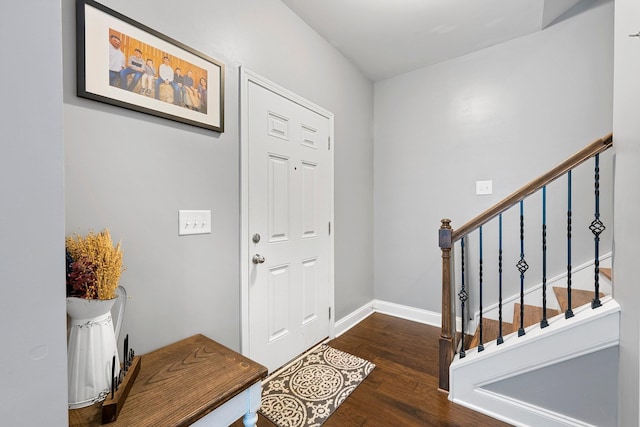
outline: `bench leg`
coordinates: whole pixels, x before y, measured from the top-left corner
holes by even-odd
[[[262,388],[261,381],[257,383],[252,385],[246,392],[248,394],[247,411],[243,418],[243,422],[245,427],[255,427],[257,423],[258,418],[257,411],[259,410],[261,403]]]
[[[251,412],[253,413],[247,413],[243,418],[243,423],[245,427],[255,427],[257,423],[258,417],[257,413],[255,412]]]

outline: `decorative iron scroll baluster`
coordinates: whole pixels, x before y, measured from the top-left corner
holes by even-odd
[[[499,318],[499,331],[497,339],[497,345],[503,344],[503,334],[502,301],[502,213],[499,216],[499,254],[498,258],[499,280],[499,300],[498,304]]]
[[[543,186],[542,191],[542,250],[543,254],[542,265],[542,271],[543,275],[542,280],[542,319],[540,323],[541,328],[544,328],[548,326],[547,313],[547,294],[546,296],[547,288],[547,248],[546,241],[547,237],[546,228],[546,186]]]
[[[481,225],[479,228],[479,308],[480,314],[479,335],[479,339],[478,352],[484,351],[483,340],[483,229]]]
[[[520,201],[520,258],[516,266],[520,273],[520,325],[518,331],[518,336],[521,336],[525,334],[524,325],[524,275],[528,268],[529,267],[525,260],[524,255],[524,205],[523,201]]]
[[[572,172],[570,169],[567,174],[568,178],[568,192],[567,229],[567,303],[568,307],[565,313],[565,318],[567,319],[574,316],[572,309],[572,298],[571,300],[572,292],[571,290],[572,280],[571,241],[572,235]]]
[[[591,305],[594,308],[600,307],[601,303],[599,297],[599,236],[605,229],[604,224],[600,221],[599,200],[600,191],[599,190],[599,153],[595,157],[594,185],[595,193],[595,218],[589,227],[594,235],[595,258],[594,261],[594,281],[595,295]]]
[[[468,294],[465,288],[465,240],[464,236],[461,240],[461,289],[458,294],[458,296],[461,302],[461,320],[462,324],[461,326],[462,330],[461,337],[461,349],[459,355],[460,358],[464,358],[466,356],[464,340],[465,334],[465,319],[466,315],[465,310],[465,304],[468,298]]]

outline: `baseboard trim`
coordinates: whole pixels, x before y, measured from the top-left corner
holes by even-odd
[[[335,324],[335,336],[338,337],[356,325],[370,315],[375,312],[388,315],[437,327],[441,327],[441,315],[440,313],[399,304],[385,301],[377,300],[374,299],[339,320]],[[461,318],[456,318],[457,330],[461,330]]]
[[[374,301],[370,301],[372,302],[367,303],[346,316],[335,322],[334,330],[336,338],[343,334],[363,320],[374,312]]]
[[[373,309],[377,312],[429,325],[439,327],[441,326],[441,315],[442,314],[426,310],[403,305],[395,303],[378,300],[373,300]]]
[[[562,414],[522,401],[483,389],[479,389],[475,392],[483,396],[486,405],[471,404],[464,401],[459,401],[452,399],[453,402],[473,410],[517,427],[527,427],[533,425],[543,425],[551,427],[597,427],[593,425],[566,415]],[[487,402],[498,403],[504,409],[501,411],[496,411],[488,410],[487,407],[494,406]],[[528,419],[524,421],[512,416],[523,413],[527,414]]]

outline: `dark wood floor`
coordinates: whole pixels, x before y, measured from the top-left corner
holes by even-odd
[[[381,314],[375,313],[344,334],[328,343],[333,347],[366,359],[376,364],[376,368],[323,425],[327,427],[341,427],[360,426],[375,427],[422,426],[489,426],[509,426],[504,423],[448,401],[446,394],[437,390],[438,380],[438,340],[440,332],[438,328]],[[273,423],[260,415],[258,423],[259,427],[274,427]],[[232,427],[242,427],[242,421],[237,421]]]

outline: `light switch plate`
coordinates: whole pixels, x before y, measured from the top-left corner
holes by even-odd
[[[211,210],[179,210],[179,231],[178,235],[182,236],[182,235],[205,234],[211,233]]]
[[[476,181],[476,195],[488,195],[492,194],[492,182],[493,181],[490,180],[486,181]]]

